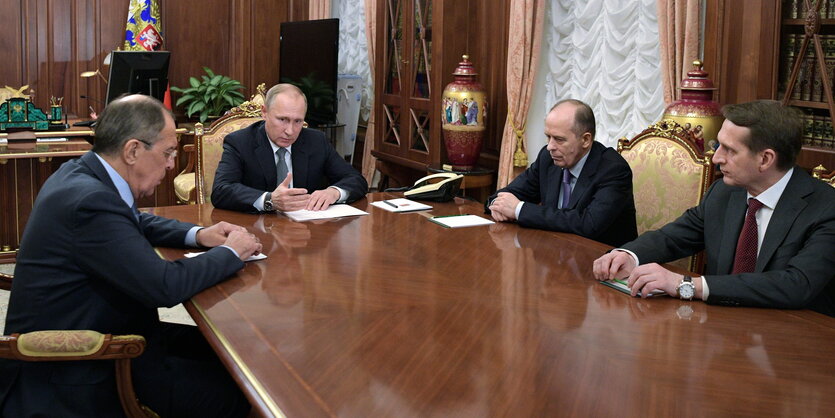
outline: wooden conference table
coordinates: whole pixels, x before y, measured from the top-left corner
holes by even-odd
[[[835,416],[835,319],[812,312],[720,307],[663,297],[651,301],[632,298],[598,283],[591,275],[592,261],[608,247],[573,235],[521,228],[511,223],[449,230],[426,220],[427,213],[391,213],[371,206],[368,202],[394,196],[390,194],[372,194],[354,205],[371,214],[322,222],[295,223],[280,215],[248,215],[194,205],[150,209],[153,213],[205,225],[224,220],[242,225],[259,236],[269,259],[249,263],[236,276],[195,296],[186,307],[255,407],[263,416],[652,416],[737,415]],[[483,212],[478,204],[458,200],[434,206],[431,215]],[[159,250],[168,259],[181,258],[183,250]]]

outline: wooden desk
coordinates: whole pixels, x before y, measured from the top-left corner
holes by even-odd
[[[84,154],[92,147],[86,139],[93,133],[89,130],[77,131],[62,133],[69,141],[57,142],[37,142],[33,139],[26,142],[9,141],[0,145],[0,215],[0,262],[14,261],[15,256],[24,228],[38,192],[47,178],[65,162]],[[1,139],[27,133],[23,133],[2,134]],[[38,132],[38,134],[57,134],[61,132]]]
[[[22,234],[38,193],[48,177],[60,167],[63,163],[82,155],[92,148],[94,132],[88,128],[74,127],[66,131],[21,132],[7,133],[0,133],[0,192],[0,262],[14,262]],[[173,179],[180,171],[178,162],[175,169],[168,171],[165,178],[157,187],[154,195],[140,199],[137,206],[153,206],[172,205],[176,202],[173,189]],[[50,138],[66,137],[67,141],[55,142],[35,141]],[[181,128],[176,130],[178,136],[188,132]],[[28,138],[28,141],[17,141],[23,138]]]
[[[250,263],[236,276],[195,296],[186,307],[255,406],[263,415],[312,416],[638,416],[741,415],[835,416],[835,319],[812,312],[720,307],[663,297],[655,300],[635,299],[597,283],[591,276],[591,263],[608,247],[573,235],[519,228],[513,224],[447,230],[426,220],[423,213],[391,214],[367,203],[393,194],[373,194],[355,205],[371,215],[318,223],[294,223],[279,215],[245,215],[195,205],[151,209],[158,214],[208,224],[224,220],[244,225],[264,242],[267,260]],[[481,206],[459,200],[459,204],[436,204],[433,214],[481,213]],[[183,250],[162,249],[163,257],[181,258]]]

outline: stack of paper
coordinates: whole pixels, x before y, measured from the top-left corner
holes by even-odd
[[[397,198],[395,199],[391,199],[372,202],[371,205],[392,212],[406,212],[423,210],[432,209],[432,206],[410,200],[403,198]]]
[[[428,219],[433,222],[448,228],[454,228],[476,226],[493,224],[494,222],[476,215],[452,215],[448,216],[437,216]]]
[[[302,210],[288,212],[284,212],[284,214],[294,221],[304,221],[322,219],[327,219],[351,216],[366,215],[369,213],[345,204],[335,204],[337,205],[332,205],[325,210],[318,211]]]
[[[261,253],[258,254],[255,254],[251,256],[245,260],[243,261],[255,261],[265,259],[268,257],[265,254]],[[188,258],[192,258],[203,254],[206,252],[190,252],[183,255]]]
[[[627,294],[631,294],[631,289],[629,288],[625,279],[612,279],[614,280],[601,281],[600,283],[607,286]],[[650,293],[650,296],[654,296],[658,295],[667,294],[663,291],[659,290],[655,290]],[[637,296],[642,296],[640,291]]]

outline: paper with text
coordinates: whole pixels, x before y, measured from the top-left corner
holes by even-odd
[[[302,210],[287,212],[283,212],[286,216],[295,221],[304,221],[322,219],[327,219],[354,216],[366,215],[369,213],[345,204],[335,204],[337,205],[332,205],[325,210],[318,211]]]
[[[392,212],[406,212],[423,210],[432,209],[432,206],[410,200],[403,198],[397,198],[395,199],[391,199],[372,202],[371,205]]]

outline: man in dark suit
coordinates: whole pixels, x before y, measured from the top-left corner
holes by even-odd
[[[497,221],[517,221],[521,226],[573,233],[617,247],[637,237],[636,214],[632,189],[632,172],[626,161],[614,150],[595,141],[595,120],[592,108],[578,100],[568,99],[559,102],[551,108],[545,120],[545,133],[549,142],[541,150],[536,161],[510,184],[487,199],[487,209]]]
[[[657,290],[686,299],[697,298],[712,304],[788,308],[810,308],[831,316],[835,315],[835,189],[811,177],[801,168],[795,166],[795,160],[801,148],[802,122],[797,112],[774,101],[764,100],[742,104],[725,106],[722,111],[726,119],[718,135],[719,146],[712,161],[720,166],[723,178],[712,185],[698,206],[688,210],[678,219],[656,231],[652,231],[596,260],[593,267],[595,277],[601,280],[626,277],[633,294],[647,295]],[[657,264],[692,255],[704,249],[706,253],[706,275],[695,278],[673,273]]]
[[[137,395],[143,403],[163,416],[246,416],[250,405],[195,327],[160,323],[156,307],[175,305],[242,269],[243,260],[262,248],[253,235],[241,227],[223,222],[204,228],[136,211],[135,199],[150,195],[175,163],[177,143],[173,116],[158,101],[147,96],[133,95],[111,102],[98,119],[94,149],[76,160],[69,161],[47,179],[39,193],[26,226],[17,260],[5,329],[6,334],[46,330],[94,330],[102,333],[143,335],[147,341],[146,351],[132,362],[132,373]],[[23,362],[4,360],[0,364],[0,399],[3,416],[119,416],[123,413],[117,394],[113,362]],[[159,258],[154,246],[177,247],[191,246],[213,247],[202,256],[170,262]]]
[[[307,105],[305,96],[298,88],[290,84],[279,84],[268,90],[262,110],[263,121],[227,135],[224,141],[224,151],[216,172],[211,198],[213,205],[218,208],[247,212],[264,211],[323,210],[335,203],[353,202],[366,194],[368,187],[366,180],[342,158],[338,154],[320,131],[303,128]]]

